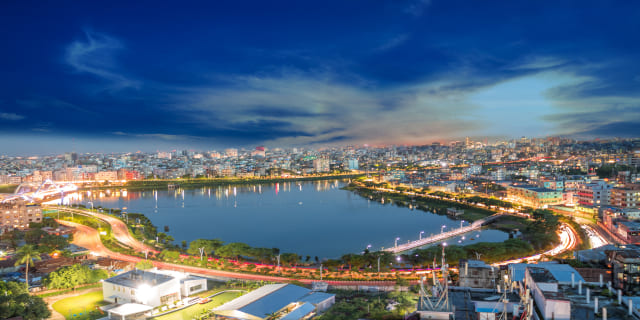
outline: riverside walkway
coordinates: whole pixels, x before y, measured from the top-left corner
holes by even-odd
[[[497,213],[485,218],[475,221],[470,225],[455,229],[450,231],[437,234],[417,240],[389,248],[383,250],[394,253],[398,253],[406,251],[432,243],[441,241],[449,238],[467,233],[481,228],[485,224],[505,215],[508,215],[508,213]]]

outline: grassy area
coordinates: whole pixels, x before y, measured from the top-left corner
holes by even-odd
[[[221,305],[238,297],[243,294],[240,292],[224,292],[212,298],[211,297],[211,301],[205,304],[197,304],[173,313],[153,318],[159,320],[190,320],[196,318],[196,316],[202,313],[213,308]]]
[[[77,296],[66,298],[56,302],[52,306],[52,308],[61,314],[67,319],[97,319],[105,316],[101,313],[96,311],[99,306],[107,305],[108,303],[103,300],[103,294],[101,290]]]

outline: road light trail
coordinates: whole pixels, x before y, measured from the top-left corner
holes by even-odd
[[[583,228],[589,237],[590,242],[592,248],[596,248],[601,247],[609,243],[606,239],[605,239],[593,228],[587,225],[581,225],[581,228]]]
[[[552,249],[542,253],[526,257],[494,263],[493,266],[507,265],[512,263],[531,262],[539,260],[544,256],[554,256],[574,248],[577,243],[577,236],[573,230],[567,224],[562,224],[559,230],[560,244]]]

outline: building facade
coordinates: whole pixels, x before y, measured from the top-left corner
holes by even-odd
[[[9,231],[15,229],[24,229],[28,228],[30,223],[36,222],[37,223],[42,222],[42,213],[41,206],[37,204],[29,203],[21,199],[14,200],[0,203],[0,231],[3,232]]]
[[[529,206],[535,208],[545,208],[550,205],[561,204],[563,197],[561,191],[527,185],[509,185],[507,188],[507,198],[510,200],[525,206]]]
[[[640,184],[629,184],[622,187],[616,187],[611,189],[610,200],[610,205],[621,208],[638,208],[640,204]]]

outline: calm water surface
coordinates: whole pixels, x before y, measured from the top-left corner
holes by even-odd
[[[446,225],[445,230],[461,226],[459,221],[427,212],[396,206],[388,202],[384,204],[361,197],[349,191],[341,190],[345,182],[336,181],[297,182],[243,186],[230,186],[195,189],[162,190],[119,193],[85,194],[81,202],[87,205],[90,200],[94,205],[109,208],[127,208],[126,212],[144,213],[162,232],[164,225],[169,226],[169,233],[178,244],[183,240],[189,241],[199,238],[218,238],[226,242],[243,242],[255,247],[278,247],[283,252],[291,252],[323,258],[336,258],[346,253],[359,253],[371,244],[373,250],[393,246],[396,237],[400,238],[399,243],[418,239],[421,230],[427,236],[441,231],[441,226]],[[501,242],[508,238],[508,234],[497,230],[483,230],[465,235],[465,241],[459,237],[448,239],[447,243],[467,244],[480,241]]]

